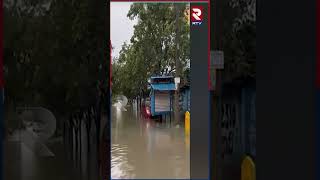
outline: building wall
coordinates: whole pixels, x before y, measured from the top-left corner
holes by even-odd
[[[256,141],[256,119],[255,115],[256,91],[254,85],[244,84],[246,85],[227,85],[223,86],[222,96],[218,99],[218,122],[219,130],[218,139],[219,148],[218,152],[219,158],[218,157],[219,162],[221,177],[224,180],[240,179],[241,175],[241,164],[243,159],[246,155],[250,155],[254,160],[256,155],[256,147],[255,149]]]
[[[242,116],[243,122],[242,120],[243,136],[243,148],[244,152],[254,158],[256,157],[256,93],[255,89],[251,88],[246,88],[242,89],[242,106],[241,104],[242,110]]]
[[[180,105],[183,112],[189,111],[190,113],[190,101],[191,93],[190,89],[185,89],[181,91],[180,94]]]

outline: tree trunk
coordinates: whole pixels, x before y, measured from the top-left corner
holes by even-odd
[[[80,112],[79,119],[79,125],[78,123],[79,127],[79,165],[80,175],[82,178],[82,121],[81,123],[82,119],[82,112]]]
[[[74,151],[75,155],[75,164],[77,168],[78,156],[78,132],[76,127],[75,129],[75,153]]]
[[[87,127],[86,125],[87,131],[87,157],[86,155],[87,159],[87,178],[88,180],[90,176],[91,178],[91,167],[90,169],[91,164],[90,163],[91,161],[90,156],[91,158],[90,152],[91,154],[90,145],[91,141],[90,140],[91,122],[92,118],[91,117],[91,110],[90,107],[88,111],[87,109]]]
[[[99,103],[98,101],[97,106],[95,109],[96,126],[96,132],[97,148],[98,152],[97,150],[97,157],[99,161],[99,157],[100,141],[100,119],[101,121],[100,115],[101,111],[100,110],[100,102],[98,99]]]
[[[69,119],[69,123],[67,131],[68,135],[68,143],[67,141],[69,149],[67,150],[69,155],[69,158],[72,157],[72,150],[73,152],[72,148],[73,150],[72,143],[72,137],[73,131],[72,126],[71,117],[67,118]],[[71,159],[72,161],[72,158]]]
[[[90,136],[91,124],[91,120],[90,111],[91,110],[87,111],[86,121],[86,125],[87,139],[87,145],[88,155],[90,152]]]
[[[179,22],[179,6],[176,2],[174,5],[176,13],[175,21],[176,29],[175,46],[176,46],[175,59],[176,72],[175,77],[179,77],[180,75],[180,68],[179,55],[178,50],[179,52],[179,41],[180,35]],[[174,118],[175,124],[179,124],[180,123],[179,106],[179,87],[178,85],[174,95]]]

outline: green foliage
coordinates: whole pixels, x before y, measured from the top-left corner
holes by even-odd
[[[218,0],[213,3],[214,8],[213,11],[217,11],[219,15],[217,22],[220,27],[218,32],[213,32],[213,36],[215,37],[214,41],[219,41],[217,48],[224,51],[225,67],[223,77],[228,81],[233,79],[250,77],[255,78],[256,76],[256,8],[256,0],[236,0],[220,1]],[[218,33],[217,35],[214,33]]]
[[[113,94],[123,94],[130,98],[147,91],[147,80],[151,75],[160,74],[160,72],[166,69],[170,70],[173,76],[176,72],[176,59],[181,63],[182,67],[186,67],[190,60],[190,43],[189,26],[185,19],[184,12],[188,5],[179,3],[179,8],[175,9],[173,3],[134,3],[130,9],[127,16],[132,20],[136,18],[138,19],[138,23],[134,26],[134,33],[129,44],[124,43],[120,52],[119,57],[115,59],[112,65],[113,67]],[[176,43],[176,22],[179,27],[179,37]],[[175,20],[177,10],[178,12],[178,21]],[[178,44],[178,49],[176,48],[176,44]]]
[[[86,105],[94,103],[97,96],[97,85],[99,80],[104,86],[104,90],[108,88],[107,80],[108,76],[106,70],[109,64],[106,60],[108,43],[103,44],[105,25],[104,20],[99,12],[105,3],[100,4],[86,0],[67,0],[51,1],[45,0],[29,1],[25,0],[20,3],[9,4],[13,1],[6,0],[4,8],[4,58],[6,89],[6,101],[12,101],[18,106],[44,106],[55,112],[62,115],[66,115]]]

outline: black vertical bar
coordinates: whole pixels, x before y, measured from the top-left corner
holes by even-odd
[[[191,21],[190,27],[191,53],[191,93],[190,132],[190,179],[209,179],[209,129],[209,102],[208,75],[208,37],[209,33],[208,8],[208,3],[191,3],[190,5],[192,14],[192,7],[202,7],[203,9],[202,13],[203,17],[202,24],[200,25],[193,25]]]

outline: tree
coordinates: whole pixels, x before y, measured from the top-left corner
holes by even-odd
[[[131,7],[128,13],[128,17],[132,20],[136,18],[138,19],[138,23],[134,28],[134,33],[129,44],[125,43],[122,47],[119,58],[113,62],[113,94],[124,94],[130,98],[147,91],[147,80],[150,76],[158,74],[159,75],[163,70],[168,69],[173,76],[176,72],[176,65],[175,60],[176,54],[180,55],[176,58],[181,62],[182,67],[186,67],[190,60],[190,42],[189,27],[188,23],[185,19],[184,11],[188,5],[186,4],[180,4],[179,15],[178,21],[175,21],[175,12],[173,7],[173,3],[134,3]],[[177,22],[180,28],[180,35],[179,48],[177,53],[175,39],[176,35],[175,26]]]
[[[98,83],[100,82],[99,90],[107,91],[109,83],[107,83],[108,73],[106,73],[109,64],[106,59],[108,53],[107,48],[108,44],[103,42],[106,24],[101,14],[97,14],[103,7],[96,2],[84,0],[76,1],[59,0],[59,1],[48,0],[26,1],[7,1],[5,3],[4,10],[5,27],[4,52],[4,60],[6,87],[6,101],[12,101],[15,106],[43,106],[52,110],[59,120],[84,106],[94,105],[97,98],[98,90]],[[98,4],[99,8],[94,9]]]
[[[221,48],[223,49],[225,56],[225,63],[224,76],[227,81],[234,79],[241,78],[246,78],[248,77],[255,78],[256,74],[256,23],[256,0],[230,0],[222,3],[220,9],[222,9],[223,23],[221,23],[222,28],[221,41]]]

